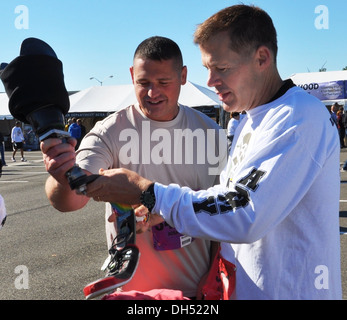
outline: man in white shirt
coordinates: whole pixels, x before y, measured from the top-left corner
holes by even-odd
[[[339,216],[339,199],[340,189],[339,160],[340,144],[335,124],[325,106],[317,99],[295,86],[290,80],[282,81],[276,66],[277,46],[277,35],[271,19],[266,12],[254,6],[236,5],[220,11],[200,25],[195,33],[195,42],[199,45],[203,63],[209,72],[208,85],[215,87],[226,111],[247,111],[247,121],[242,122],[236,133],[227,165],[221,176],[221,184],[203,191],[196,191],[173,184],[166,186],[141,177],[136,173],[123,169],[110,170],[105,175],[88,186],[87,196],[98,197],[105,201],[118,201],[131,204],[142,203],[150,212],[158,214],[179,231],[192,236],[222,241],[221,257],[236,265],[236,287],[233,298],[242,299],[342,299],[340,260]]]
[[[16,121],[15,127],[12,128],[11,135],[11,139],[13,147],[12,161],[15,162],[16,162],[15,156],[18,149],[20,149],[21,155],[21,160],[22,162],[26,162],[26,160],[24,157],[24,152],[23,145],[25,142],[25,141],[21,127],[21,123],[20,121]]]

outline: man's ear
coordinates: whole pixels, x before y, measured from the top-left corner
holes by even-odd
[[[134,83],[134,69],[132,65],[130,68],[129,68],[132,80],[133,85]]]
[[[185,85],[187,80],[187,67],[185,66],[183,66],[181,74],[181,85]]]
[[[265,46],[261,46],[257,49],[256,56],[257,66],[261,68],[261,69],[265,69],[271,64],[272,58],[272,54],[269,48]]]

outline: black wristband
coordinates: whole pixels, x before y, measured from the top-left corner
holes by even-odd
[[[155,205],[156,201],[154,190],[154,187],[155,183],[152,183],[148,188],[147,190],[142,192],[140,199],[141,204],[143,204],[149,211],[151,213]]]

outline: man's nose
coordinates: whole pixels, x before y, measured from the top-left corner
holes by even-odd
[[[156,84],[151,84],[148,89],[148,96],[153,99],[154,98],[155,98],[160,95],[160,91],[158,87],[158,86],[154,85]]]
[[[214,72],[210,70],[208,74],[207,85],[210,87],[216,87],[216,86],[221,84],[221,80],[216,73],[217,72]]]

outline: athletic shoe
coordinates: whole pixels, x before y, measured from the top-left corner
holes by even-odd
[[[16,162],[16,159],[13,157],[10,159],[14,162]]]
[[[28,161],[24,158],[21,158],[22,163],[23,162],[27,162]]]

